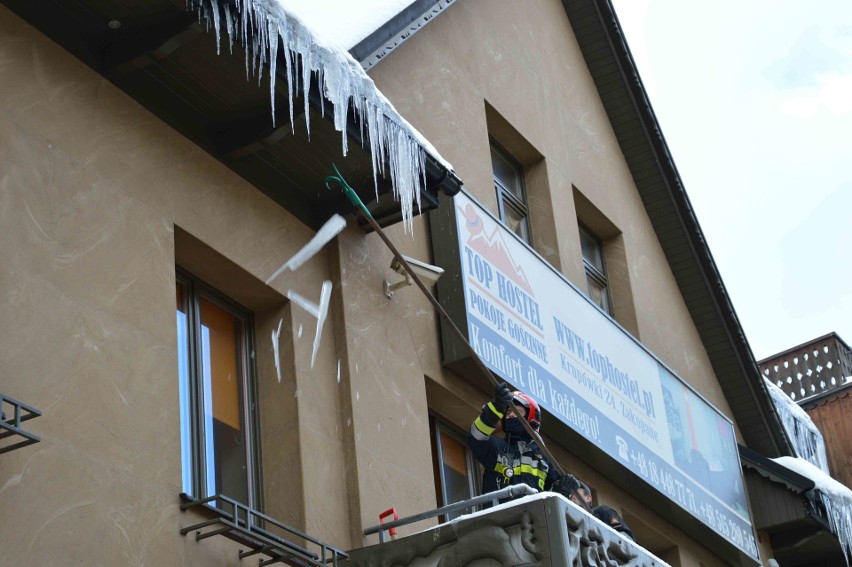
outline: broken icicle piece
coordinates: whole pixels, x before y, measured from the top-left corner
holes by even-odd
[[[346,220],[338,214],[334,214],[320,229],[310,241],[266,280],[267,285],[286,270],[295,271],[316,254],[331,240],[341,232],[346,227]]]
[[[280,383],[281,381],[280,360],[279,355],[279,339],[282,326],[283,322],[283,318],[279,322],[277,329],[272,331],[272,341],[274,357],[274,363],[277,375],[278,382]]]
[[[248,76],[251,59],[251,71],[260,77],[264,65],[269,64],[271,77],[270,92],[274,126],[274,117],[279,38],[283,47],[291,122],[294,129],[293,110],[295,91],[301,86],[301,95],[307,106],[310,96],[311,78],[316,74],[322,105],[326,99],[332,103],[334,127],[341,132],[343,156],[347,153],[347,129],[349,106],[353,108],[363,132],[365,127],[371,153],[375,187],[378,192],[377,176],[388,166],[395,198],[400,202],[405,230],[411,233],[413,204],[420,208],[420,190],[425,184],[425,163],[427,151],[448,170],[453,169],[423,136],[408,124],[378,89],[360,65],[344,48],[321,41],[277,0],[210,0],[209,6],[201,0],[190,0],[199,15],[211,19],[218,39],[220,31],[219,10],[233,11],[226,20],[226,29],[231,42],[235,33],[246,51],[246,71]],[[301,60],[303,74],[293,73],[294,67]],[[304,114],[308,130],[310,112]],[[233,23],[233,15],[238,18],[239,23]]]
[[[287,291],[287,297],[317,319],[317,324],[313,347],[310,367],[313,368],[319,347],[322,331],[328,312],[332,282],[326,279],[322,285],[319,304],[314,303],[292,290]]]

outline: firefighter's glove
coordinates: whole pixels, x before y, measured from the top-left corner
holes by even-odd
[[[564,496],[569,499],[573,496],[580,487],[580,485],[576,477],[570,474],[567,474],[562,476],[554,482],[551,490]]]
[[[507,383],[503,382],[496,386],[495,390],[494,399],[491,401],[494,406],[501,414],[505,414],[506,410],[512,402],[513,398],[513,395]]]

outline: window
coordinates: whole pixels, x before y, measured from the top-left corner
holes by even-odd
[[[579,229],[583,259],[586,275],[588,296],[607,313],[612,314],[604,260],[603,247],[601,240],[587,229],[581,225]]]
[[[182,469],[183,491],[197,498],[222,494],[253,507],[258,508],[256,450],[253,433],[256,429],[251,359],[252,321],[250,314],[187,274],[178,271],[176,288]]]
[[[435,479],[439,507],[471,498],[476,494],[478,483],[478,469],[463,437],[451,431],[435,419],[430,419],[431,424],[433,443],[433,461],[435,469]],[[462,510],[454,513],[447,514],[443,521],[447,521],[469,512]]]
[[[491,153],[494,181],[498,199],[499,215],[503,223],[525,241],[531,244],[531,233],[529,223],[529,215],[525,189],[523,181],[523,170],[520,165],[510,158],[492,143],[491,148]]]

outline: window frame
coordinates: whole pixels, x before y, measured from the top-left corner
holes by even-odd
[[[506,223],[506,206],[510,207],[522,220],[521,225],[523,234],[518,234],[513,230],[509,230],[516,234],[531,246],[533,245],[532,232],[528,202],[528,197],[525,184],[523,167],[504,150],[494,140],[490,138],[490,153],[495,153],[509,166],[514,170],[515,175],[522,198],[520,198],[497,177],[494,162],[492,158],[492,176],[498,201],[498,211],[501,222],[508,227]]]
[[[263,510],[260,442],[259,438],[260,424],[258,405],[256,364],[253,355],[255,350],[254,318],[251,311],[223,294],[184,269],[176,266],[176,286],[181,284],[186,292],[187,328],[187,394],[190,445],[191,487],[183,486],[183,490],[190,490],[190,495],[197,498],[204,498],[214,494],[207,494],[207,453],[205,447],[205,427],[204,404],[202,386],[200,346],[202,342],[200,300],[204,299],[238,319],[241,327],[238,333],[238,363],[242,376],[241,384],[243,393],[240,403],[240,414],[241,424],[245,429],[246,473],[248,502],[243,503],[259,511]],[[183,417],[181,416],[181,443],[183,443]],[[182,457],[181,462],[181,478],[184,474]]]
[[[609,282],[606,273],[606,259],[603,240],[597,236],[594,232],[581,223],[578,223],[582,257],[586,276],[602,287],[603,291],[602,295],[604,305],[600,305],[592,299],[591,292],[588,288],[588,281],[586,286],[588,297],[605,312],[611,316],[613,315],[612,304]],[[602,271],[589,260],[584,252],[583,241],[584,235],[595,243],[600,256]]]
[[[432,439],[434,460],[433,465],[436,481],[436,499],[439,508],[454,503],[447,501],[446,479],[444,473],[444,466],[443,453],[440,436],[445,435],[456,441],[464,447],[468,486],[471,499],[480,493],[481,472],[480,467],[467,444],[465,435],[459,432],[438,417],[431,415],[429,420],[430,424],[430,435]],[[441,516],[442,523],[449,519],[446,514]]]

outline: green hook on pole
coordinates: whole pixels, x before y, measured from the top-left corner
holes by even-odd
[[[331,175],[326,177],[324,182],[326,189],[333,190],[332,184],[337,184],[343,192],[352,205],[360,209],[368,219],[373,219],[371,214],[354,190],[346,181],[337,168],[335,164],[331,164],[336,175]]]

